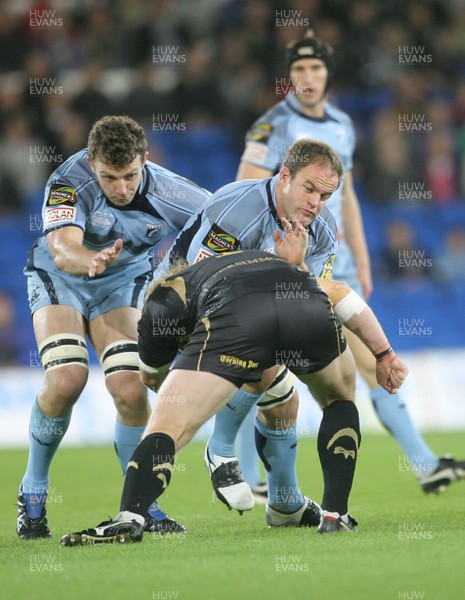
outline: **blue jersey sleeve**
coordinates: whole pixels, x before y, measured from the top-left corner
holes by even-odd
[[[86,175],[83,169],[76,166],[74,170],[79,170],[79,177],[73,177],[71,173],[67,174],[57,171],[48,181],[45,189],[43,209],[42,208],[43,229],[45,233],[64,226],[73,225],[85,230],[86,226],[86,221],[90,213],[90,205],[88,199],[88,189],[90,189],[94,180],[90,175]]]
[[[280,103],[268,111],[253,124],[246,136],[245,150],[240,160],[270,170],[273,174],[278,171],[283,161],[285,155],[290,144],[289,137],[287,132],[289,116],[283,104]]]

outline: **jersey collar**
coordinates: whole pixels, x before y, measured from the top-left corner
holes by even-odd
[[[294,93],[290,92],[286,97],[284,101],[291,110],[296,113],[301,117],[309,120],[313,122],[322,123],[330,121],[337,121],[329,115],[326,109],[326,101],[325,104],[325,112],[323,117],[319,118],[309,116],[305,114],[301,111],[300,105],[296,98]]]
[[[277,213],[275,201],[276,195],[276,188],[279,176],[279,174],[267,179],[266,186],[266,190],[269,210],[279,229],[283,230],[282,224]]]

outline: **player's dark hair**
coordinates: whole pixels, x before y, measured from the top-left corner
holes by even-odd
[[[127,116],[105,116],[94,123],[89,135],[88,142],[88,155],[91,160],[99,159],[104,163],[109,166],[119,169],[123,168],[133,162],[139,155],[143,162],[147,148],[147,140],[143,128],[135,121]]]
[[[343,166],[339,157],[330,146],[322,142],[310,139],[300,139],[293,143],[288,150],[283,162],[283,166],[288,168],[292,177],[301,169],[309,164],[317,164],[329,167],[338,177],[340,182],[343,175]]]

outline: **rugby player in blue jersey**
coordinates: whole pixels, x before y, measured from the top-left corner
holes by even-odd
[[[289,148],[279,173],[266,179],[238,181],[224,186],[213,195],[209,203],[190,219],[176,239],[156,276],[180,258],[192,264],[211,256],[237,250],[258,249],[277,254],[284,235],[283,219],[301,224],[309,233],[303,255],[306,268],[317,276],[329,280],[337,245],[336,221],[326,206],[327,201],[339,187],[343,173],[343,166],[337,154],[326,144],[315,140],[301,139]],[[283,365],[275,373],[275,377],[259,404],[261,420],[257,425],[261,455],[265,463],[271,489],[293,491],[282,500],[278,491],[267,508],[267,522],[271,525],[308,525],[313,503],[301,494],[297,484],[293,462],[296,451],[295,428],[283,433],[281,414],[296,413],[298,400],[294,387],[295,375]],[[254,501],[250,488],[240,474],[234,452],[234,438],[230,444],[231,454],[227,453],[229,442],[217,437],[217,445],[207,447],[205,457],[216,495],[231,508],[241,511],[253,509]],[[354,428],[358,426],[358,411],[353,403],[335,403],[329,408],[323,394],[318,398],[324,408],[320,431],[322,440],[329,430],[335,434],[342,428]],[[335,460],[321,445],[320,459],[325,481],[325,498],[328,490],[337,490],[340,482],[353,476],[353,461]],[[240,389],[223,411],[229,411],[226,426],[233,430],[252,404],[256,403],[261,395],[248,388]],[[285,446],[285,458],[274,454],[275,445]],[[330,504],[340,506],[346,518],[346,501],[336,502]],[[300,372],[300,358],[296,357],[293,371]],[[286,360],[287,366],[291,368],[291,360]]]
[[[87,335],[95,350],[105,375],[106,386],[116,406],[115,447],[123,472],[140,439],[150,412],[146,388],[140,383],[137,347],[137,322],[146,285],[151,274],[150,250],[157,242],[181,230],[188,219],[211,196],[208,192],[189,181],[147,160],[147,142],[143,128],[126,116],[107,116],[96,122],[89,135],[88,147],[72,156],[53,172],[46,185],[42,215],[44,232],[31,249],[25,271],[35,334],[45,375],[45,382],[33,406],[30,422],[30,444],[28,465],[19,490],[17,532],[21,539],[50,537],[46,514],[46,500],[52,459],[69,425],[73,405],[78,399],[88,379]],[[154,503],[149,512],[146,528],[154,532],[184,531],[184,527],[171,519]]]
[[[352,170],[355,145],[355,131],[350,117],[327,100],[327,93],[333,77],[332,48],[315,37],[309,30],[301,39],[288,45],[287,66],[292,89],[286,97],[271,108],[253,124],[246,138],[246,144],[237,175],[238,180],[267,178],[279,170],[288,147],[302,137],[323,141],[331,146],[339,156],[344,166],[344,175],[341,185],[326,203],[338,225],[338,250],[333,266],[333,277],[348,284],[366,299],[371,295],[372,285],[369,255],[365,239],[359,203],[353,184]],[[465,462],[448,457],[439,457],[430,449],[412,421],[407,408],[398,394],[391,395],[376,382],[376,361],[363,344],[350,332],[345,331],[359,370],[369,387],[369,394],[378,418],[396,440],[409,460],[423,490],[428,493],[442,491],[452,482],[465,477]],[[242,389],[233,401],[216,416],[214,433],[209,443],[209,453],[230,460],[235,456],[234,442],[238,424],[257,399]],[[259,473],[250,421],[253,415],[249,413],[241,439],[239,461],[246,478],[252,486],[256,486]],[[289,461],[284,446],[291,446],[296,440],[295,430],[289,429],[286,436],[278,437],[255,421],[258,429],[257,440],[263,434],[267,440],[263,453],[280,456],[279,448],[283,448],[283,464]],[[287,494],[293,502],[282,502],[274,488],[268,490],[268,502],[283,511],[296,510],[303,501],[300,493]],[[288,423],[296,416],[296,412],[280,414],[281,423]],[[291,476],[285,482],[285,490],[296,490],[296,480]],[[267,489],[256,487],[254,495],[257,500]]]

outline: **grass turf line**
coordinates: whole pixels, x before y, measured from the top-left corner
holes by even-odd
[[[96,600],[102,598],[141,600],[190,599],[243,599],[264,597],[268,600],[294,598],[377,600],[407,598],[453,600],[461,596],[465,581],[464,569],[465,481],[454,484],[443,495],[430,497],[423,494],[392,440],[386,436],[364,435],[349,509],[359,521],[359,533],[319,536],[314,529],[268,529],[264,523],[264,508],[259,506],[241,517],[217,501],[212,507],[212,493],[207,472],[203,464],[203,444],[191,444],[179,454],[170,488],[160,501],[162,508],[189,528],[185,539],[157,539],[147,534],[141,544],[75,548],[62,548],[58,542],[63,533],[93,526],[118,512],[122,478],[112,447],[60,449],[52,468],[48,516],[53,535],[51,540],[19,541],[14,530],[17,487],[26,462],[26,451],[0,451],[3,478],[0,494],[0,554],[2,599],[37,600],[58,598]],[[299,481],[305,494],[319,501],[323,492],[315,439],[299,440]],[[458,458],[465,456],[462,433],[426,435],[433,450],[452,452]]]

